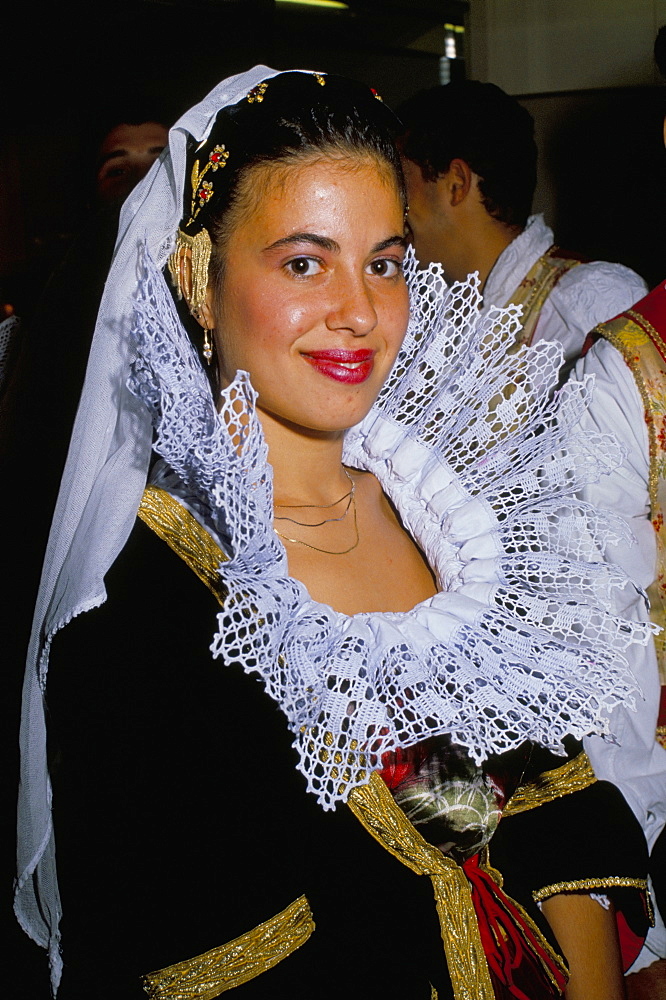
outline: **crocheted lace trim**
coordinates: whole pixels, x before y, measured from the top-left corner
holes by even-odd
[[[576,426],[590,395],[590,384],[568,386],[551,402],[561,359],[560,346],[544,342],[507,358],[501,346],[516,334],[518,311],[492,309],[483,320],[477,278],[447,288],[438,267],[419,272],[410,254],[405,268],[413,307],[408,332],[396,364],[367,419],[347,433],[344,461],[376,476],[435,571],[442,592],[405,613],[344,615],[311,600],[304,585],[288,576],[286,553],[272,527],[272,475],[248,373],[240,371],[216,408],[203,370],[181,324],[163,277],[145,254],[134,323],[137,355],[128,384],[153,412],[157,449],[231,558],[220,569],[229,593],[211,648],[214,655],[259,676],[288,719],[308,787],[326,809],[347,798],[352,787],[365,782],[385,751],[446,732],[478,762],[530,739],[561,753],[563,736],[607,732],[607,714],[617,703],[631,704],[635,684],[622,653],[631,641],[646,642],[651,626],[622,621],[612,613],[614,588],[626,583],[618,570],[601,562],[603,546],[627,534],[621,521],[589,508],[572,494],[613,467],[622,459],[618,445],[608,436],[577,437]]]

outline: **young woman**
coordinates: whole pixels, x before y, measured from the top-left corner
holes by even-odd
[[[605,730],[608,710],[631,697],[632,681],[621,652],[648,632],[611,615],[614,578],[595,556],[604,520],[566,498],[577,482],[574,432],[586,391],[564,394],[559,432],[549,417],[548,394],[558,369],[557,351],[547,344],[513,359],[503,359],[498,327],[516,323],[512,312],[478,325],[478,293],[473,282],[447,292],[437,271],[417,273],[406,253],[404,191],[390,113],[371,90],[334,77],[257,69],[224,82],[172,130],[169,151],[125,205],[47,556],[25,689],[23,732],[24,760],[17,911],[26,929],[50,950],[55,982],[61,973],[53,843],[57,840],[63,935],[62,997],[215,997],[234,988],[241,997],[542,998],[559,995],[566,978],[561,961],[539,931],[530,885],[522,899],[532,917],[503,894],[484,852],[507,798],[533,769],[534,744],[562,752],[562,739]],[[621,883],[637,897],[644,888],[643,847],[636,824],[610,788],[598,797],[598,822],[618,813],[625,870],[590,873],[588,857],[575,856],[591,888]],[[578,777],[550,778],[551,800],[594,781]],[[45,689],[56,838],[52,833],[42,693]],[[613,446],[594,439],[588,464],[602,466]],[[164,279],[166,263],[183,302],[180,315]],[[612,935],[599,965],[612,965],[617,945]]]

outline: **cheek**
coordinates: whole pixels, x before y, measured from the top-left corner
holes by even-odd
[[[310,287],[285,287],[285,282],[281,280],[276,282],[266,281],[262,287],[257,289],[248,301],[246,313],[250,329],[268,343],[276,339],[282,347],[296,342],[298,338],[324,326],[327,312],[330,308],[330,293]]]
[[[219,333],[226,361],[237,368],[242,367],[250,370],[275,365],[278,352],[284,355],[295,340],[309,329],[311,319],[312,307],[285,294],[277,295],[268,283],[265,287],[258,286],[248,295],[246,288],[236,294],[230,289],[225,298],[224,307],[221,312]]]
[[[407,289],[404,285],[399,294],[393,297],[391,302],[386,305],[386,332],[387,349],[390,356],[394,361],[402,345],[406,332],[409,319],[409,295]]]

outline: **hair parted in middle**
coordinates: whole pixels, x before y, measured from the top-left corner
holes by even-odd
[[[512,97],[493,84],[476,81],[457,81],[416,93],[397,110],[405,126],[400,142],[404,156],[418,165],[425,180],[434,181],[447,172],[453,159],[462,159],[479,178],[479,189],[485,208],[492,217],[505,224],[524,227],[530,213],[536,182],[537,149],[534,139],[534,122],[530,114]]]

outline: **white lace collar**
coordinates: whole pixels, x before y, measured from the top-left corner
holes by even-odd
[[[474,278],[447,291],[437,267],[420,273],[408,259],[413,313],[405,345],[369,417],[347,434],[344,462],[372,472],[395,504],[407,529],[421,546],[437,576],[442,592],[405,613],[344,615],[311,600],[303,584],[287,576],[286,554],[272,527],[272,476],[248,374],[239,371],[217,414],[203,371],[183,330],[162,275],[146,257],[134,326],[138,355],[129,384],[154,412],[158,450],[192,495],[210,511],[211,526],[231,555],[222,570],[228,595],[211,651],[261,676],[267,691],[286,715],[310,790],[328,808],[366,780],[384,751],[437,734],[449,734],[478,761],[530,739],[557,751],[564,736],[607,732],[607,712],[618,703],[631,703],[635,686],[621,651],[632,641],[647,641],[647,627],[616,620],[610,613],[610,588],[624,583],[618,571],[599,561],[599,548],[622,531],[617,524],[568,496],[581,485],[579,467],[586,465],[587,478],[596,478],[620,459],[616,445],[603,435],[578,441],[574,430],[587,399],[588,385],[567,387],[559,396],[559,422],[553,422],[549,397],[562,359],[559,346],[543,343],[507,359],[500,345],[517,324],[515,308],[479,319],[480,296]]]
[[[489,274],[483,291],[484,313],[493,305],[503,307],[516,290],[525,276],[534,264],[553,244],[553,232],[544,222],[543,215],[539,214],[530,216],[524,230],[502,251]]]

